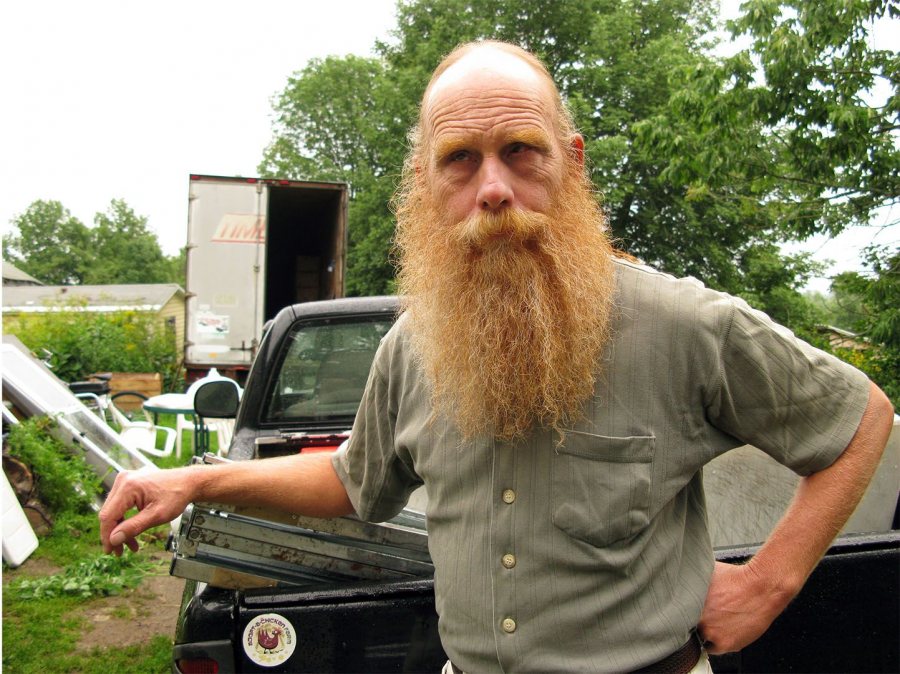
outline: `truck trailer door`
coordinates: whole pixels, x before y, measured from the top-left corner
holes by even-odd
[[[267,191],[262,182],[254,179],[191,176],[189,196],[185,366],[190,367],[249,366],[261,335],[265,254]]]

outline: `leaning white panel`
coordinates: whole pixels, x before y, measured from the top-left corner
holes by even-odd
[[[2,374],[4,397],[12,401],[23,413],[31,416],[44,415],[55,418],[58,424],[50,432],[64,444],[77,451],[81,450],[85,459],[98,474],[107,488],[111,488],[118,471],[145,468],[156,469],[155,464],[139,452],[123,445],[117,433],[89,411],[75,395],[51,372],[40,362],[5,336],[0,349],[2,356]]]
[[[38,546],[38,540],[4,472],[1,486],[2,492],[2,558],[9,566],[14,568],[20,566]]]

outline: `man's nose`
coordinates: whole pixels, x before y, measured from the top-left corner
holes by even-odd
[[[479,180],[478,191],[476,196],[478,208],[486,210],[495,210],[513,206],[514,193],[508,170],[498,158],[487,157],[483,160],[479,173]]]

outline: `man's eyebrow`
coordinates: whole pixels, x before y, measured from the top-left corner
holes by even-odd
[[[550,152],[552,147],[551,139],[544,130],[536,128],[526,128],[507,132],[503,138],[503,146],[521,143],[533,147],[542,152]],[[434,145],[434,155],[439,161],[460,151],[468,149],[475,143],[475,138],[462,134],[439,138]]]
[[[466,136],[453,136],[438,139],[435,143],[434,148],[434,156],[439,160],[443,159],[472,146],[472,140]]]
[[[536,128],[528,128],[511,132],[505,144],[506,145],[521,143],[535,148],[543,152],[550,152],[552,147],[552,143],[550,138],[544,130]]]

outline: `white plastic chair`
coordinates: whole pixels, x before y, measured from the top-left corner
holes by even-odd
[[[204,418],[204,422],[209,431],[216,433],[218,446],[217,454],[221,457],[226,456],[233,436],[235,420],[228,418]]]
[[[192,447],[193,449],[193,440],[194,424],[192,419],[183,414],[176,414],[176,456],[180,459],[182,450],[182,437],[185,430],[191,431]]]
[[[176,432],[172,428],[156,425],[149,421],[134,421],[130,419],[110,400],[107,408],[116,424],[120,427],[119,435],[122,443],[128,447],[152,455],[162,457],[171,455],[176,441]],[[157,435],[160,430],[166,435],[162,449],[157,449]]]

